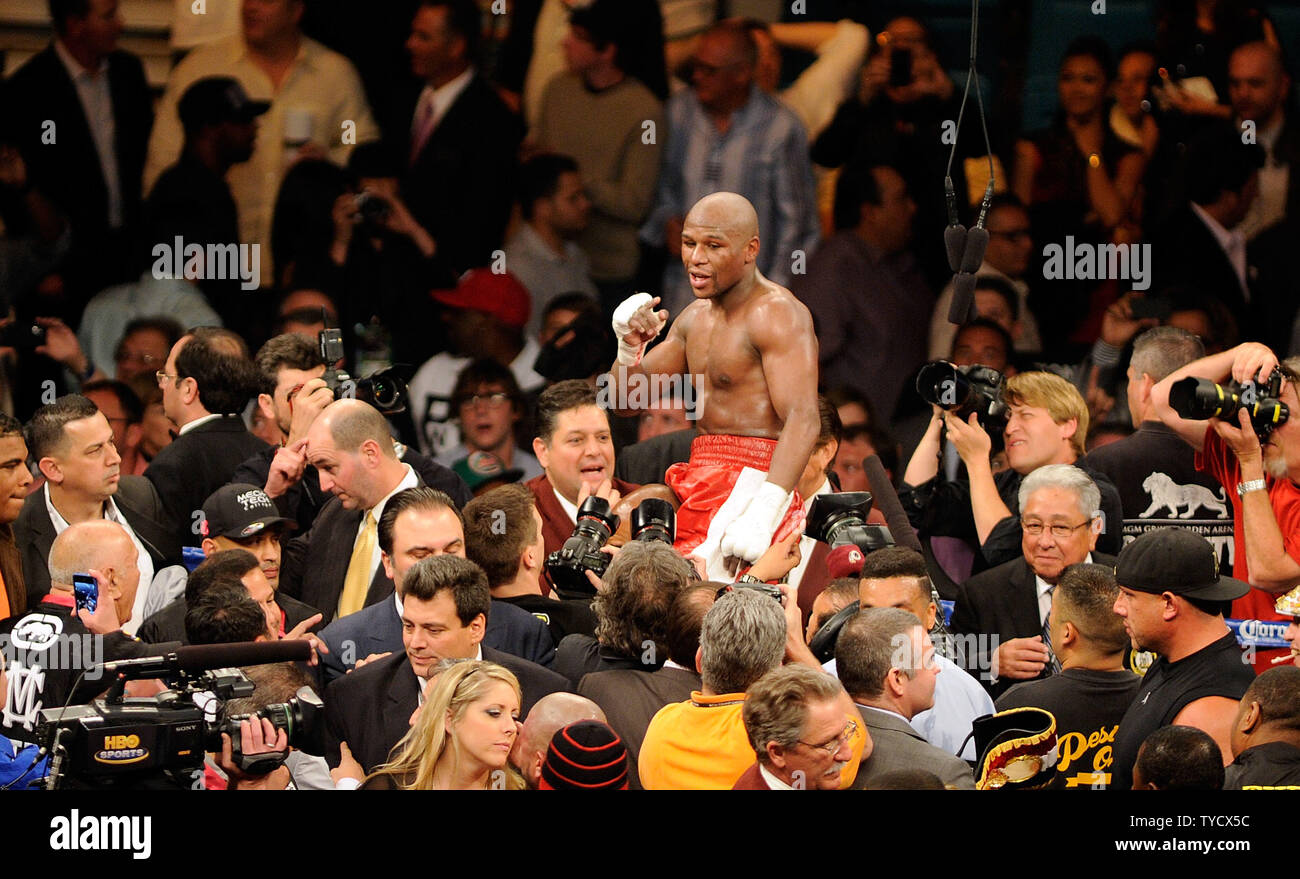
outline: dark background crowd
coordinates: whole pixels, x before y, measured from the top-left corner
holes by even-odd
[[[312,663],[258,669],[257,709],[314,686],[326,700],[325,758],[298,753],[270,775],[245,775],[227,752],[210,757],[210,785],[322,787],[985,787],[1009,782],[976,718],[1009,708],[1052,709],[1060,749],[1031,779],[1062,788],[1224,786],[1295,784],[1300,767],[1300,682],[1290,662],[1300,598],[1300,426],[1189,417],[1170,400],[1178,380],[1281,381],[1274,394],[1296,414],[1300,324],[1290,244],[1300,223],[1300,136],[1289,71],[1300,42],[1300,9],[1245,0],[1099,0],[1074,6],[1019,0],[981,3],[978,68],[968,80],[970,8],[964,3],[569,0],[225,0],[239,11],[198,22],[178,3],[173,34],[189,33],[158,90],[124,42],[118,0],[49,0],[50,44],[8,69],[0,94],[0,631],[18,641],[39,614],[105,639],[111,660],[189,644],[310,639]],[[591,599],[558,590],[543,562],[566,542],[585,497],[633,494],[688,456],[697,412],[680,383],[616,417],[597,390],[617,350],[609,316],[634,291],[648,291],[675,315],[692,300],[681,261],[683,217],[699,198],[722,189],[746,196],[759,217],[758,268],[810,309],[820,346],[819,436],[798,493],[896,492],[911,538],[850,562],[810,534],[772,548],[749,575],[779,584],[780,604],[755,590],[719,591],[668,547],[625,539]],[[7,654],[4,760],[15,781],[29,775],[37,708],[97,694],[63,669]],[[993,406],[945,413],[918,393],[918,372],[932,360],[990,368]],[[988,230],[968,309],[942,239],[952,220]],[[92,613],[75,605],[73,575],[95,571],[101,602]],[[275,730],[253,723],[244,747],[275,749]],[[873,484],[862,462],[874,455],[889,482]],[[815,632],[833,621],[838,640],[818,650]]]

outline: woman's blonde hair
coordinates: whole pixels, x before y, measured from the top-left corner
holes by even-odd
[[[462,720],[473,703],[485,697],[488,691],[497,684],[504,683],[510,686],[517,698],[521,698],[520,684],[514,674],[502,666],[484,661],[471,660],[458,662],[440,673],[430,691],[417,721],[395,747],[396,754],[386,763],[376,768],[367,779],[380,775],[391,776],[399,789],[432,790],[435,767],[445,757],[453,761],[452,770],[454,777],[460,752],[447,731],[447,727]],[[524,779],[507,763],[500,780],[494,779],[493,787],[513,790],[524,789]]]

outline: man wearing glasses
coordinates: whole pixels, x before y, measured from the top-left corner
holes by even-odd
[[[1087,474],[1072,465],[1056,464],[1038,468],[1021,481],[1019,496],[1022,556],[973,577],[960,587],[950,625],[953,633],[976,636],[975,650],[968,643],[967,656],[968,670],[986,684],[995,698],[1018,681],[1042,678],[1060,669],[1051,650],[1048,618],[1057,581],[1068,566],[1085,561],[1113,566],[1115,558],[1094,552],[1102,521],[1100,491]]]
[[[853,789],[868,789],[885,775],[894,771],[922,769],[933,773],[950,789],[975,789],[968,763],[929,744],[909,723],[912,717],[934,705],[934,691],[939,670],[934,661],[934,647],[920,619],[908,611],[893,607],[863,610],[844,625],[837,642],[836,656],[838,677],[858,708],[874,746],[870,756],[862,761]]]
[[[511,370],[491,359],[483,358],[469,363],[459,374],[452,395],[452,404],[459,419],[461,444],[444,455],[449,466],[459,468],[464,466],[461,462],[474,452],[484,452],[495,456],[507,471],[521,470],[520,482],[542,476],[543,469],[535,456],[516,444],[515,427],[524,414],[523,395]]]

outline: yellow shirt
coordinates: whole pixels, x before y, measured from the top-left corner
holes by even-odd
[[[745,693],[706,696],[695,690],[690,700],[665,706],[652,719],[640,750],[638,769],[643,788],[647,790],[730,790],[738,779],[756,760],[745,729],[742,716]],[[858,729],[850,743],[853,756],[841,773],[841,789],[849,787],[855,779],[867,739],[865,728],[858,717]]]

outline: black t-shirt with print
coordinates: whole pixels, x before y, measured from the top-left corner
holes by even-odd
[[[996,702],[997,711],[1025,707],[1041,708],[1055,715],[1058,746],[1057,775],[1050,786],[1054,789],[1103,789],[1110,786],[1113,744],[1121,720],[1137,693],[1143,679],[1128,671],[1102,671],[1079,668],[1066,668],[1057,675],[1016,685],[1003,694]]]

